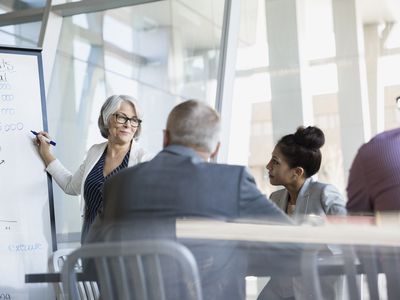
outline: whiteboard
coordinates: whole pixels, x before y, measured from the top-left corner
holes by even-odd
[[[51,253],[56,249],[53,201],[50,180],[44,169],[44,165],[39,156],[30,130],[47,130],[47,125],[41,55],[40,51],[23,49],[0,48],[0,299],[51,299],[52,290],[48,285],[36,284],[25,284],[25,273],[40,273],[48,271],[48,260]]]

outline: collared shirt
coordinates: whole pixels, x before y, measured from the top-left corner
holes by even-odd
[[[360,147],[351,167],[349,177],[347,189],[348,198],[347,207],[349,212],[363,212],[372,213],[377,211],[400,210],[400,128],[378,134],[367,143]]]
[[[191,157],[193,162],[196,163],[205,162],[205,160],[193,149],[192,148],[181,145],[173,144],[174,145],[170,145],[163,149],[163,151],[171,153],[178,155],[181,155]]]

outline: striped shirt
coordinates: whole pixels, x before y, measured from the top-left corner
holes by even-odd
[[[81,239],[81,243],[83,243],[88,233],[90,227],[98,213],[102,209],[103,201],[103,186],[105,181],[109,178],[128,166],[130,151],[128,151],[123,160],[121,164],[111,172],[111,173],[104,177],[103,173],[106,155],[107,151],[107,146],[102,155],[98,161],[88,175],[85,181],[84,186],[84,190],[85,208]]]

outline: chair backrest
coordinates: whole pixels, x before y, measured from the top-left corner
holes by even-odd
[[[369,293],[370,294],[369,299],[373,300],[382,298],[390,300],[395,300],[400,299],[400,248],[393,246],[380,247],[376,246],[364,246],[357,249],[357,254],[363,266],[364,272],[366,274]],[[384,276],[385,282],[383,286],[379,280],[379,276]]]
[[[54,252],[53,253],[51,257],[50,256],[49,267],[50,271],[55,272],[60,272],[63,266],[66,259],[67,255],[71,253],[74,249],[73,249],[67,248],[69,249],[59,249]],[[56,299],[60,300],[64,300],[63,296],[63,292],[62,283],[57,283],[59,284],[55,284],[56,295]]]
[[[78,287],[79,297],[78,299],[83,300],[94,300],[99,299],[99,292],[98,287],[96,282],[92,281],[83,281],[78,283]],[[59,249],[55,251],[52,255],[51,260],[50,270],[54,272],[61,272],[68,255],[76,249],[69,248],[65,248],[63,249]],[[62,282],[56,285],[56,296],[58,300],[65,300]],[[82,272],[82,261],[78,260],[75,265],[75,272]]]
[[[172,278],[179,283],[179,288],[185,287],[185,299],[201,300],[202,296],[200,278],[195,258],[187,248],[175,242],[166,240],[135,240],[137,241],[90,244],[85,245],[69,254],[62,270],[62,278],[64,290],[67,299],[79,299],[79,289],[77,283],[77,273],[75,269],[76,262],[81,258],[84,262],[84,271],[95,275],[100,289],[101,299],[139,299],[143,300],[158,299],[162,300],[167,299],[168,289],[177,287],[169,282]],[[171,261],[175,262],[174,266],[179,267],[179,278],[173,278],[175,273],[171,271]]]
[[[369,295],[367,299],[374,300],[378,300],[382,298],[390,300],[400,299],[400,252],[398,247],[359,246],[343,245],[339,265],[342,269],[342,273],[345,277],[347,282],[348,299],[361,300],[360,276],[364,274],[366,281]],[[312,296],[310,299],[322,299],[319,270],[321,263],[318,257],[318,252],[315,248],[306,250],[302,255],[302,260],[301,265],[303,281]],[[382,275],[386,280],[386,286],[382,285],[379,279]]]

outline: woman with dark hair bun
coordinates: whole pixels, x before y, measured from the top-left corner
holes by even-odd
[[[334,186],[316,181],[311,177],[320,170],[322,156],[320,149],[325,144],[325,136],[320,128],[313,126],[299,127],[295,133],[287,135],[281,138],[276,145],[272,153],[272,157],[266,167],[269,173],[269,180],[272,185],[283,185],[285,188],[272,193],[270,197],[275,203],[291,216],[300,224],[306,215],[317,215],[321,216],[330,215],[345,215],[346,213],[344,198]]]
[[[268,171],[271,185],[281,185],[285,188],[274,192],[270,195],[270,199],[289,215],[299,224],[305,221],[311,221],[307,216],[345,215],[346,211],[344,199],[337,189],[332,185],[319,182],[314,180],[312,176],[318,172],[320,168],[322,155],[320,149],[325,144],[325,138],[322,130],[314,126],[299,127],[295,133],[287,135],[281,138],[276,145],[272,153],[272,156],[266,167]],[[257,300],[266,299],[271,300],[286,299],[296,299],[295,294],[303,292],[295,292],[293,286],[301,286],[296,284],[297,278],[272,278],[260,294]],[[339,277],[331,276],[326,276],[320,280],[323,299],[336,299],[337,284],[340,286]],[[338,248],[329,246],[323,247],[322,252],[328,255],[339,252]]]

